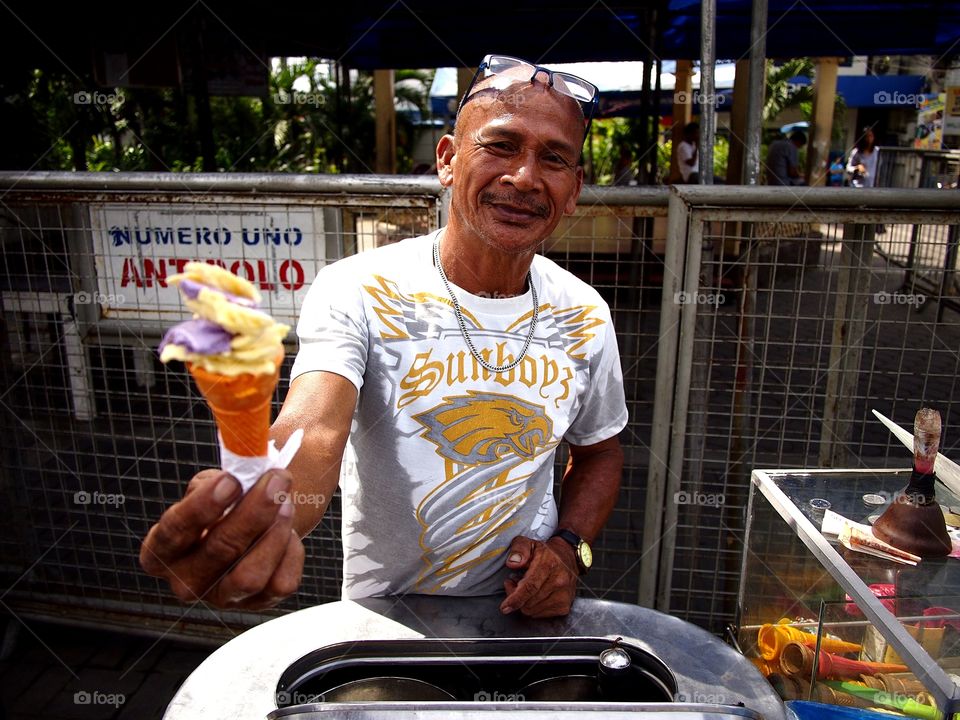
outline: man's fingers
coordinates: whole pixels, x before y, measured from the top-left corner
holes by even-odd
[[[231,605],[242,604],[245,600],[258,595],[266,590],[274,575],[280,567],[287,551],[292,534],[292,506],[287,499],[288,506],[282,508],[273,525],[266,533],[261,536],[218,583],[213,594],[218,604]]]
[[[500,609],[502,613],[508,614],[524,606],[532,598],[537,594],[540,589],[540,583],[541,579],[529,573],[519,582],[514,590],[510,592],[501,604]]]
[[[510,547],[507,552],[506,566],[511,569],[516,570],[526,568],[533,559],[538,542],[530,538],[523,536],[516,536],[512,541]]]
[[[205,579],[211,583],[216,581],[238,560],[245,555],[257,539],[271,528],[281,507],[290,502],[289,498],[284,501],[291,482],[291,474],[282,470],[272,470],[265,474],[234,509],[217,523],[207,534],[197,551],[194,569],[197,577]]]
[[[241,487],[233,477],[224,471],[207,470],[199,473],[191,481],[187,493],[183,499],[167,509],[145,538],[140,555],[141,564],[150,575],[157,575],[165,573],[169,565],[200,541],[204,532],[220,518],[224,512],[241,494]]]
[[[291,529],[285,554],[279,566],[275,571],[264,589],[257,596],[247,599],[243,604],[244,609],[259,610],[271,608],[295,592],[299,587],[302,576],[305,554],[305,549],[298,535]]]

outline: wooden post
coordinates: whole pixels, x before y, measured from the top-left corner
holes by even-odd
[[[812,114],[813,130],[807,153],[807,181],[810,186],[824,186],[826,182],[837,83],[838,69],[838,58],[819,58],[817,62],[814,85],[814,94]]]
[[[676,60],[675,85],[673,100],[673,113],[671,131],[671,153],[669,182],[677,182],[681,177],[677,160],[677,148],[683,137],[683,127],[692,120],[692,73],[692,60]]]
[[[730,143],[726,179],[726,184],[742,184],[744,181],[743,174],[745,151],[745,140],[747,136],[747,114],[749,103],[749,85],[750,59],[741,59],[736,62],[736,68],[731,111]]]
[[[396,174],[396,117],[394,101],[394,70],[374,70],[374,89],[376,124],[376,155],[375,172],[382,174]]]

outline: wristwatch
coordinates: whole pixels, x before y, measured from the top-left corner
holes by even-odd
[[[552,537],[558,537],[564,540],[574,548],[578,566],[581,575],[585,574],[591,567],[593,559],[592,550],[589,544],[575,533],[570,530],[561,528],[556,531]]]

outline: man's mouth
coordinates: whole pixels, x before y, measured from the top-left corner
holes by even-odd
[[[499,216],[508,222],[528,223],[534,220],[543,219],[549,215],[547,208],[538,203],[521,203],[506,201],[494,198],[485,198],[486,202],[495,212]]]

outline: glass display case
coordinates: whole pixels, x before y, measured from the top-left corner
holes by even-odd
[[[898,712],[907,716],[936,720],[960,712],[960,588],[960,558],[924,559],[914,566],[848,549],[835,539],[828,540],[820,530],[824,513],[831,510],[855,522],[871,525],[909,479],[911,470],[755,470],[752,475],[735,634],[742,652],[754,661],[785,699],[808,700]],[[937,498],[949,526],[960,523],[960,499],[937,481]]]

